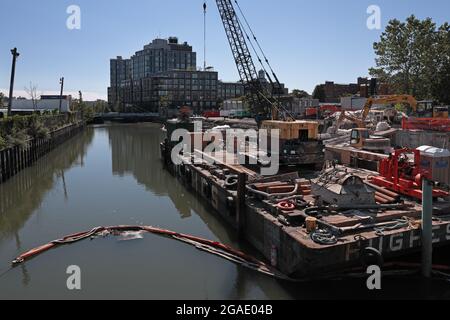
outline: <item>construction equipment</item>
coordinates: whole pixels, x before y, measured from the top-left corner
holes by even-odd
[[[390,157],[380,161],[379,176],[370,178],[371,183],[377,186],[383,187],[395,192],[420,200],[422,199],[422,179],[430,177],[430,173],[421,168],[421,154],[419,150],[415,149],[398,149]],[[448,197],[450,193],[437,189],[433,189],[433,198]],[[412,155],[414,158],[410,159]]]
[[[276,75],[271,66],[249,24],[236,0],[235,2],[242,17],[239,17],[233,5],[231,0],[216,0],[217,5],[239,74],[247,94],[251,111],[255,115],[259,128],[262,122],[269,119],[276,120],[288,112],[284,109],[273,95],[282,87]],[[246,39],[247,39],[259,61],[273,89],[274,90],[270,90],[261,82],[248,45]],[[272,75],[267,71],[259,54],[256,49],[256,45],[258,46],[263,56],[266,63],[271,69]],[[251,34],[257,45],[253,44],[250,38]]]
[[[410,106],[412,110],[412,114],[416,117],[417,122],[425,122],[435,119],[449,120],[449,112],[448,107],[436,105],[433,101],[417,101],[413,96],[409,95],[391,95],[389,96],[384,96],[369,98],[366,103],[363,109],[361,120],[365,123],[373,105],[380,104],[406,104]]]
[[[417,112],[418,104],[417,100],[413,96],[409,95],[390,95],[388,96],[372,97],[368,99],[363,109],[363,112],[361,118],[361,120],[364,124],[368,116],[373,105],[380,104],[407,104],[411,107],[413,112],[415,113]]]
[[[422,101],[418,102],[417,113],[417,114],[419,118],[435,119],[448,119],[449,117],[449,113],[448,106],[444,106],[438,105],[433,101],[424,100],[426,101]]]
[[[313,195],[326,204],[340,206],[363,205],[376,205],[375,192],[368,187],[360,177],[350,173],[345,169],[341,167],[337,167],[333,166],[323,171],[317,179],[312,180],[312,191]]]
[[[356,124],[357,128],[352,129],[350,136],[350,145],[357,149],[365,150],[373,152],[381,153],[385,153],[390,152],[391,146],[391,141],[387,138],[375,136],[371,136],[368,128],[366,128],[364,121],[348,114],[343,110],[336,124],[336,129],[339,129],[344,119],[346,119]]]
[[[433,118],[436,119],[449,119],[449,108],[446,106],[435,106],[433,109]]]
[[[388,153],[391,149],[391,143],[390,139],[382,137],[376,136],[371,136],[369,130],[366,128],[356,128],[352,130],[350,138],[350,145],[355,148],[369,151],[379,153]]]
[[[272,130],[277,130],[281,131],[280,144],[280,164],[294,165],[313,164],[321,166],[324,159],[322,142],[318,140],[318,122],[304,121],[294,121],[294,117],[282,105],[274,96],[280,93],[282,87],[260,44],[236,0],[235,1],[237,12],[231,0],[216,0],[217,5],[240,77],[247,94],[251,113],[255,118],[259,128]],[[273,90],[270,90],[261,82],[250,51],[250,47],[261,65]],[[269,146],[268,153],[275,153]],[[271,75],[267,70],[270,69]]]

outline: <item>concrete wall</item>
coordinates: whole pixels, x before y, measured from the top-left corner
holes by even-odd
[[[431,146],[442,149],[450,149],[450,133],[432,132],[420,131],[408,130],[403,131],[397,131],[394,137],[394,141],[396,146],[408,148],[417,148],[423,146]]]

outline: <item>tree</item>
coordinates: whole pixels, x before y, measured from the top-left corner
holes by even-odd
[[[434,99],[444,101],[448,93],[443,89],[448,80],[448,66],[450,58],[449,27],[448,22],[438,28],[431,18],[420,20],[413,15],[404,22],[395,19],[390,21],[382,34],[379,42],[374,43],[376,67],[369,69],[371,75],[390,85],[395,93],[402,94],[410,94],[420,99]]]
[[[314,99],[318,99],[321,102],[325,102],[326,97],[325,90],[323,85],[320,85],[316,87],[313,93],[313,97]]]
[[[37,91],[37,88],[39,88],[30,81],[29,87],[26,87],[24,88],[26,92],[29,96],[32,101],[34,111],[35,110],[36,110],[38,106],[38,97],[40,96]]]
[[[306,92],[307,91],[296,89],[295,88],[292,92],[292,95],[297,98],[301,99],[303,98],[307,98],[311,96]]]
[[[450,41],[450,27],[449,23],[446,23],[440,27],[438,31],[438,36],[439,40],[438,42],[437,51],[441,53],[438,61],[437,74],[434,76],[433,81],[434,84],[432,89],[434,97],[439,97],[440,102],[447,104],[450,104]]]

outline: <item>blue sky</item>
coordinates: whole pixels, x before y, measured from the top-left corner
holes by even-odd
[[[66,89],[72,92],[83,91],[88,98],[106,98],[106,91],[109,81],[109,59],[118,55],[128,57],[156,37],[178,36],[181,41],[188,41],[198,53],[198,66],[202,65],[203,55],[203,0],[38,0],[2,0],[0,24],[0,88],[3,92],[9,88],[11,61],[10,49],[16,46],[21,54],[17,66],[15,95],[19,95],[32,80],[41,92],[57,92],[60,75],[66,77]],[[374,65],[373,42],[379,39],[382,30],[369,30],[366,26],[368,6],[374,4],[381,8],[383,29],[391,18],[404,19],[412,13],[421,18],[430,17],[439,24],[450,20],[450,1],[446,0],[290,0],[240,0],[240,4],[252,26],[281,81],[286,83],[290,89],[299,88],[311,92],[316,84],[329,80],[343,83],[355,81],[357,77],[367,75],[367,69]],[[221,79],[228,81],[238,81],[238,76],[214,0],[207,0],[209,11],[207,19],[208,31],[208,64],[215,67]],[[81,9],[81,30],[70,30],[66,28],[67,15],[66,10],[69,5],[78,5]]]

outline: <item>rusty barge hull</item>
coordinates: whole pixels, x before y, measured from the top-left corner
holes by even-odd
[[[351,231],[340,237],[335,245],[322,245],[313,241],[303,224],[287,226],[280,219],[281,214],[278,208],[267,202],[257,198],[247,197],[244,210],[240,210],[238,201],[239,197],[238,192],[227,190],[224,180],[211,173],[211,168],[204,164],[192,164],[188,159],[180,165],[174,165],[163,156],[171,172],[190,189],[214,208],[216,214],[220,216],[247,241],[284,274],[300,277],[318,276],[351,268],[361,266],[362,252],[366,247],[374,248],[380,252],[384,259],[393,259],[408,255],[421,249],[421,234],[420,225],[412,225],[420,219],[422,209],[418,206],[404,210],[391,210],[376,216],[376,220],[381,222],[403,217],[409,217],[411,225],[400,228],[391,231],[387,230],[380,234],[373,230]],[[436,246],[450,246],[450,216],[440,216],[434,221],[433,241]],[[327,222],[345,228],[358,223],[358,218],[348,219],[338,215],[327,217]],[[302,211],[295,210],[287,215],[296,218]],[[246,170],[246,175],[250,175],[252,171]],[[163,154],[167,154],[162,146]]]

